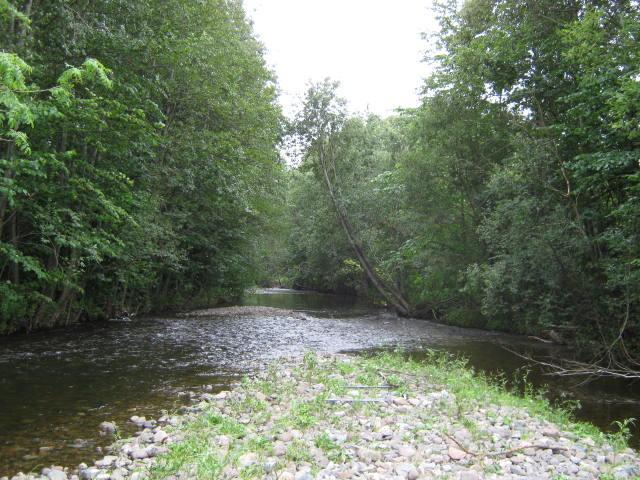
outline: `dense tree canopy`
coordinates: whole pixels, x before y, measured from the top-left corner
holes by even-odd
[[[425,81],[421,105],[388,118],[349,116],[333,81],[311,84],[298,116],[290,121],[290,140],[301,148],[300,164],[284,172],[277,147],[285,126],[276,103],[276,86],[238,0],[145,0],[131,3],[120,0],[0,0],[0,331],[33,328],[113,315],[119,312],[232,298],[253,282],[359,293],[393,306],[403,314],[425,316],[456,324],[521,332],[575,343],[613,369],[636,363],[640,342],[640,14],[637,2],[629,0],[450,0],[436,6],[442,28],[432,47],[436,71]]]
[[[0,5],[0,169],[0,331],[69,323],[82,318],[99,318],[127,311],[182,304],[200,299],[214,301],[236,295],[252,282],[252,238],[272,208],[271,201],[281,170],[276,149],[281,122],[273,76],[264,64],[261,45],[256,41],[239,1],[209,0],[196,2],[149,0],[132,2],[119,0],[1,0]]]
[[[436,72],[425,81],[422,105],[387,119],[348,117],[332,135],[331,148],[335,153],[335,188],[378,275],[394,284],[411,303],[411,312],[456,324],[502,329],[575,342],[611,366],[632,364],[640,346],[640,142],[640,37],[640,15],[637,3],[629,1],[468,0],[461,5],[453,1],[438,5],[441,29],[435,49]],[[343,235],[326,187],[310,173],[318,162],[313,148],[306,148],[299,171],[291,173],[289,256],[279,274],[292,284],[324,289],[349,288],[374,295]],[[310,87],[308,100],[324,88],[322,83]]]

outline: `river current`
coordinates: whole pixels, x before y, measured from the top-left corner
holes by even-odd
[[[275,289],[266,289],[247,295],[242,304],[252,306],[270,306],[294,310],[305,315],[270,314],[253,317],[239,315],[191,317],[187,315],[155,316],[128,322],[106,322],[102,324],[0,339],[0,477],[55,464],[69,466],[91,461],[104,455],[102,449],[114,439],[100,436],[98,426],[103,420],[116,421],[125,436],[134,429],[125,421],[133,415],[156,417],[164,410],[173,411],[187,400],[177,394],[211,385],[214,391],[223,389],[278,357],[313,350],[327,352],[359,352],[400,347],[417,355],[429,347],[466,356],[474,367],[491,373],[502,372],[509,378],[522,375],[525,361],[505,349],[504,345],[523,353],[556,357],[564,354],[564,350],[517,336],[445,326],[422,320],[402,319],[348,297]],[[548,396],[554,399],[575,399],[580,401],[579,417],[607,430],[613,421],[629,417],[640,417],[640,385],[622,382],[599,382],[577,387],[575,381],[545,376],[534,367],[528,377],[537,385],[548,384]]]

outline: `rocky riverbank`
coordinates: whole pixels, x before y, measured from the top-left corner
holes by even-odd
[[[175,415],[165,415],[155,421],[137,417],[131,419],[140,429],[135,438],[115,442],[110,453],[92,466],[81,465],[76,469],[52,467],[37,475],[15,475],[12,480],[80,480],[257,478],[291,480],[368,478],[375,479],[447,478],[465,480],[506,478],[567,479],[640,479],[640,457],[626,446],[624,426],[618,434],[606,435],[585,424],[573,423],[565,411],[550,407],[546,401],[528,390],[526,396],[516,396],[474,374],[460,362],[435,353],[422,363],[406,361],[397,355],[380,355],[371,358],[307,354],[303,359],[294,359],[274,365],[255,378],[247,380],[230,392],[195,394],[194,404]],[[107,423],[100,427],[109,432],[115,427]]]

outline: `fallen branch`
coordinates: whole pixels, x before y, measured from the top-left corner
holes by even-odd
[[[326,400],[326,402],[335,404],[340,403],[387,403],[390,401],[385,398],[373,398],[353,399],[343,398],[345,399],[337,398],[331,398]]]
[[[349,385],[351,386],[346,386],[347,389],[393,389],[398,387],[391,385],[379,385],[375,386],[359,385]]]
[[[448,434],[443,432],[443,435],[458,446],[459,448],[467,454],[475,457],[477,454],[469,450],[462,444],[456,439]]]
[[[562,377],[587,377],[584,381],[585,383],[593,379],[598,378],[611,377],[632,380],[630,379],[640,379],[640,371],[626,366],[612,360],[609,362],[609,366],[604,366],[594,362],[591,363],[572,360],[561,360],[559,364],[548,361],[537,360],[530,356],[519,353],[503,345],[502,348],[519,357],[529,362],[545,368],[549,370],[544,374]]]
[[[529,448],[536,449],[550,449],[554,451],[554,453],[558,451],[566,451],[567,448],[558,446],[540,445],[527,445],[511,449],[495,452],[472,452],[456,439],[448,434],[443,432],[443,435],[458,446],[463,451],[467,454],[474,457],[494,457],[512,454]]]
[[[545,343],[549,344],[553,344],[554,343],[552,340],[544,339],[540,337],[534,336],[529,336],[529,338]]]
[[[550,449],[555,453],[561,451],[567,451],[568,449],[564,447],[543,445],[530,445],[526,446],[523,446],[507,450],[496,452],[491,452],[483,454],[478,454],[483,456],[492,457],[506,455],[520,451],[530,448],[535,449],[543,449],[541,450]]]
[[[416,378],[420,378],[420,376],[418,375],[400,371],[395,370],[391,369],[380,369],[379,372],[388,372],[394,374],[400,375],[409,376]]]

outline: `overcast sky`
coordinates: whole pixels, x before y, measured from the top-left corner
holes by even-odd
[[[318,81],[328,77],[341,82],[340,95],[348,99],[350,108],[354,112],[368,111],[382,115],[390,114],[397,107],[409,107],[418,105],[418,90],[430,67],[422,61],[427,44],[420,34],[434,32],[437,27],[431,9],[431,0],[244,0],[246,11],[254,23],[255,32],[265,45],[267,62],[276,72],[281,92],[281,101],[287,114],[291,114],[296,103],[301,97],[309,80]]]

